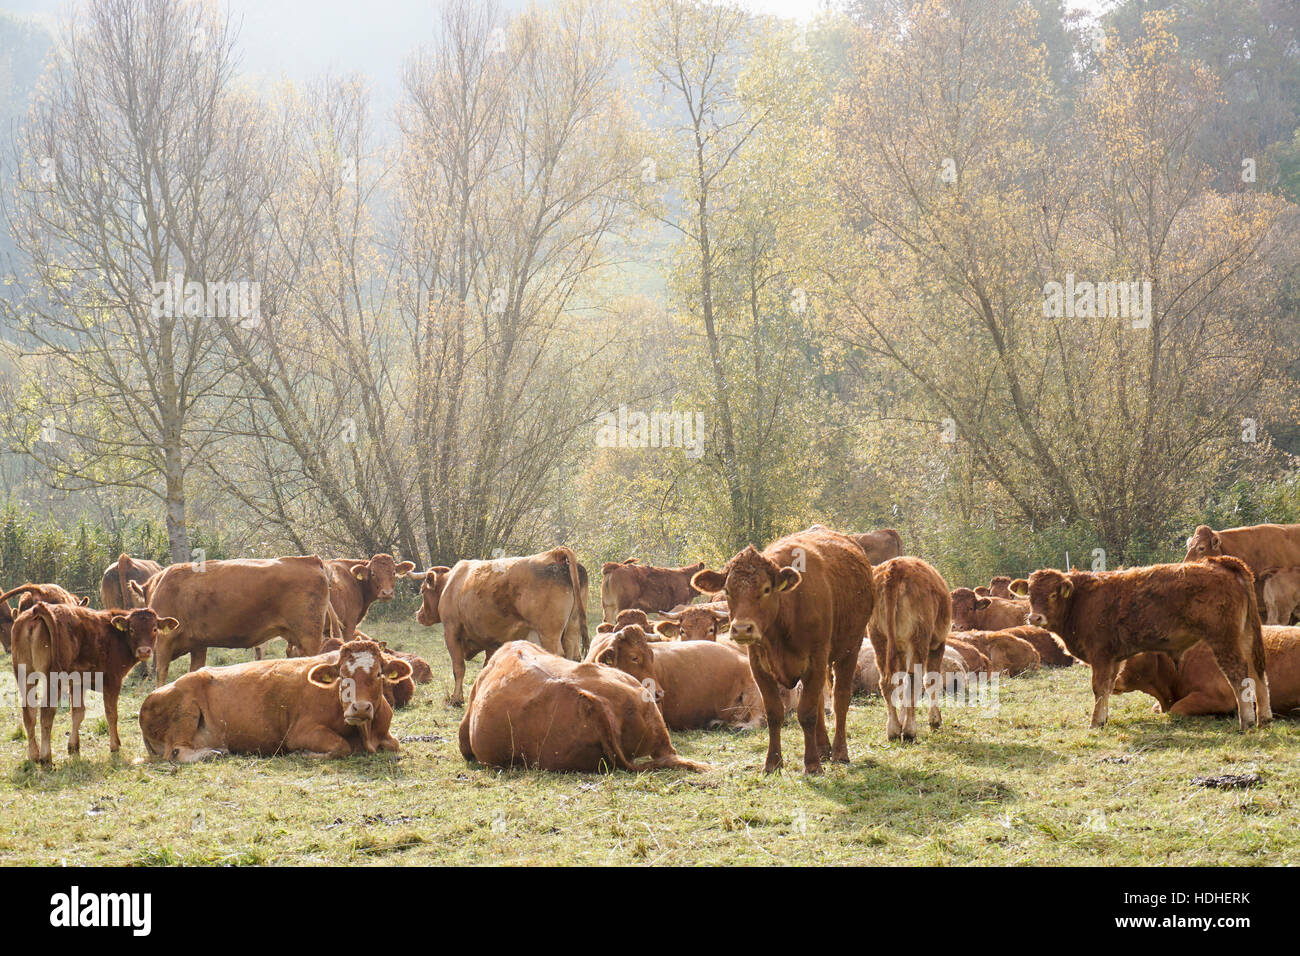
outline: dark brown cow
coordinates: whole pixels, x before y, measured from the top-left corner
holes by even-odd
[[[535,555],[487,560],[462,560],[452,568],[437,567],[427,570],[421,591],[422,603],[416,617],[425,627],[441,622],[453,670],[452,704],[462,705],[465,661],[484,651],[489,661],[497,648],[513,640],[534,640],[547,650],[573,659],[580,656],[584,632],[577,631],[578,609],[581,605],[581,583],[575,554],[565,546]]]
[[[410,678],[410,664],[385,655],[374,641],[352,640],[330,655],[260,661],[191,672],[150,694],[141,707],[139,718],[144,742],[151,757],[187,762],[228,753],[268,755],[299,751],[322,757],[341,757],[356,753],[397,752],[400,744],[390,733],[392,710],[381,686]]]
[[[725,602],[712,602],[704,604],[681,606],[663,615],[663,619],[654,624],[655,632],[668,639],[684,641],[716,641],[721,633],[725,633],[729,615],[728,608]]]
[[[1029,608],[1026,601],[977,595],[972,589],[963,587],[951,591],[953,622],[954,629],[964,631],[982,630],[995,631],[1026,624]]]
[[[763,695],[769,730],[769,743],[764,772],[779,770],[783,762],[780,731],[784,711],[780,691],[804,683],[798,707],[798,720],[804,732],[804,768],[807,773],[821,773],[823,758],[847,763],[847,717],[858,653],[874,606],[872,567],[860,545],[846,536],[823,528],[815,528],[780,539],[760,553],[751,546],[733,557],[721,572],[706,569],[695,574],[692,584],[701,592],[727,591],[731,640],[748,647],[751,669]],[[828,738],[821,703],[829,667],[834,673],[833,697],[836,726],[833,744]]]
[[[123,552],[118,560],[108,566],[101,579],[101,600],[104,609],[132,608],[134,605],[128,585],[133,581],[142,586],[148,579],[162,570],[163,566],[154,560],[134,558]]]
[[[873,565],[882,563],[893,558],[902,556],[901,536],[895,529],[882,529],[875,531],[857,534],[849,534],[848,537],[855,541],[866,554],[869,560]]]
[[[951,600],[946,582],[936,569],[918,557],[901,557],[888,560],[874,569],[875,603],[868,630],[868,636],[875,652],[881,692],[887,705],[887,739],[916,740],[915,708],[924,696],[930,699],[929,724],[933,730],[941,725],[940,697],[945,640],[952,623]]]
[[[11,647],[11,636],[15,615],[9,601],[14,595],[21,595],[18,608],[19,613],[28,609],[38,602],[79,606],[87,606],[89,598],[80,598],[56,584],[23,584],[0,595],[0,643],[7,652]]]
[[[460,750],[466,760],[502,767],[523,767],[560,771],[595,772],[608,768],[633,771],[667,769],[707,771],[709,766],[680,757],[673,748],[664,719],[652,696],[635,678],[615,668],[593,663],[569,661],[525,641],[513,641],[502,646],[488,661],[473,684],[459,731]]]
[[[1115,682],[1114,693],[1142,691],[1154,697],[1159,702],[1154,709],[1176,716],[1234,714],[1238,708],[1233,693],[1209,646],[1202,641],[1188,650],[1177,663],[1168,653],[1146,652],[1134,656],[1123,662]],[[1300,628],[1264,626],[1262,631],[1271,708],[1277,714],[1300,708]]]
[[[1241,729],[1271,721],[1260,618],[1255,596],[1253,577],[1245,563],[1234,557],[1212,557],[1199,561],[1101,573],[1039,570],[1029,578],[1030,622],[1061,636],[1071,654],[1091,665],[1095,702],[1091,726],[1104,726],[1108,716],[1108,701],[1120,662],[1143,651],[1162,651],[1177,655],[1204,639],[1234,690]]]
[[[62,697],[67,694],[73,723],[67,751],[75,755],[80,751],[79,728],[85,713],[85,692],[91,689],[102,691],[111,752],[119,751],[118,704],[122,680],[135,664],[152,656],[155,644],[178,625],[174,618],[159,618],[152,609],[139,609],[128,611],[95,610],[75,605],[38,602],[19,615],[13,626],[13,667],[27,740],[28,759],[49,763],[52,758],[50,740],[54,717]],[[41,732],[38,746],[34,723],[39,709]]]
[[[352,639],[371,605],[376,601],[390,601],[394,595],[397,576],[406,576],[416,565],[408,561],[397,563],[391,554],[379,553],[368,559],[334,559],[324,562],[330,581],[330,602],[339,619],[344,642]]]
[[[1037,670],[1041,664],[1039,654],[1031,643],[1016,635],[1015,629],[997,631],[957,631],[952,634],[954,643],[959,641],[973,647],[987,658],[989,672],[999,672],[1013,677],[1027,671]]]
[[[602,566],[603,578],[601,592],[603,619],[608,623],[614,623],[619,610],[634,608],[649,612],[664,612],[680,604],[689,603],[695,595],[690,583],[693,575],[704,567],[703,562],[676,568],[666,568],[642,565],[633,558],[620,563],[608,562]]]
[[[135,603],[180,621],[180,628],[160,638],[155,649],[158,687],[166,683],[171,660],[189,653],[191,672],[204,667],[209,647],[252,648],[278,636],[307,656],[318,653],[328,621],[337,621],[329,601],[330,585],[323,561],[315,555],[262,559],[217,560],[172,565],[149,579],[143,587],[132,581],[129,587]]]

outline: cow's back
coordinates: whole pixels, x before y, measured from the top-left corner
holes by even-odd
[[[1238,557],[1257,575],[1269,567],[1300,565],[1300,525],[1262,524],[1218,531],[1223,554]]]
[[[815,640],[830,639],[832,645],[841,645],[846,641],[861,641],[874,607],[873,569],[863,550],[848,536],[822,528],[814,528],[782,538],[765,549],[763,555],[780,566],[802,568],[799,587],[781,594],[780,624],[785,636],[797,632],[811,637]]]

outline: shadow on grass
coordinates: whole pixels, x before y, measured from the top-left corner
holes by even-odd
[[[825,775],[804,778],[805,785],[819,795],[843,805],[852,817],[864,817],[863,823],[912,833],[916,819],[954,821],[971,815],[988,816],[990,804],[1000,805],[1014,803],[1022,795],[1000,780],[957,777],[936,769],[918,770],[898,767],[874,758],[865,758]]]

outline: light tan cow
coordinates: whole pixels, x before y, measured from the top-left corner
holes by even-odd
[[[941,725],[940,694],[933,685],[927,690],[926,683],[937,684],[941,676],[945,641],[952,625],[952,604],[947,584],[937,570],[923,560],[913,557],[897,557],[874,568],[875,603],[868,628],[868,636],[874,649],[887,711],[887,739],[914,740],[916,735],[915,708],[925,695],[930,698],[929,725],[934,730]]]

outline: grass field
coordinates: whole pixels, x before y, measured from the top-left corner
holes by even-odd
[[[6,727],[0,726],[0,863],[9,864],[774,864],[1283,864],[1300,862],[1300,721],[1286,719],[1243,736],[1228,719],[1171,719],[1151,712],[1151,698],[1134,694],[1113,698],[1111,724],[1101,732],[1087,729],[1091,700],[1086,666],[1003,681],[998,713],[949,706],[943,728],[910,745],[886,743],[881,699],[855,699],[850,718],[850,763],[809,779],[799,772],[803,740],[793,720],[785,727],[786,773],[762,776],[767,730],[674,733],[678,751],[716,767],[709,773],[579,775],[503,771],[466,764],[455,743],[461,711],[445,703],[451,672],[438,628],[366,621],[369,634],[429,658],[436,682],[419,688],[415,703],[395,716],[394,733],[404,743],[400,757],[356,757],[330,762],[297,757],[229,758],[188,766],[135,762],[144,755],[136,717],[147,686],[131,684],[122,699],[123,753],[111,759],[99,698],[88,707],[80,760],[66,757],[67,713],[61,711],[55,725],[55,767],[45,770],[26,762],[7,656],[2,661]],[[1193,776],[1260,772],[1263,784],[1246,790],[1214,790],[1191,784]],[[248,659],[249,651],[210,654],[213,664]]]

